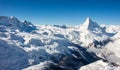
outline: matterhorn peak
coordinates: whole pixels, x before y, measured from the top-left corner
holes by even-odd
[[[89,18],[91,17],[87,17],[87,18],[83,25],[87,27],[87,29],[90,25],[94,25],[96,23],[94,22]]]
[[[101,33],[102,29],[96,22],[92,21],[90,17],[87,17],[86,21],[84,22],[81,28],[83,30],[87,30],[93,32],[99,32],[100,31]]]
[[[87,17],[86,21],[84,22],[89,23],[93,21],[89,18],[91,17]]]

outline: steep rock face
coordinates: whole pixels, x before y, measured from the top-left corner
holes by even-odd
[[[97,31],[97,32],[102,30],[102,28],[95,22],[94,22],[88,17],[84,23],[83,22],[83,26],[84,30],[89,30],[95,32],[93,31]]]
[[[86,20],[80,28],[81,29],[79,29],[81,33],[80,34],[80,39],[83,45],[84,46],[88,47],[92,44],[97,41],[98,42],[103,41],[108,39],[109,37],[104,29],[95,22],[94,22],[89,18],[86,19]]]

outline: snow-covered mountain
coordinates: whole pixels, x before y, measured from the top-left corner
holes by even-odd
[[[93,63],[87,65],[80,68],[79,70],[120,70],[120,67],[116,65],[112,64],[110,64],[101,60],[97,61]]]
[[[44,25],[38,26],[40,25],[34,25],[30,22],[26,21],[22,22],[15,17],[0,16],[0,70],[22,70],[20,69],[27,70],[77,70],[79,69],[86,70],[86,69],[88,65],[87,64],[93,65],[94,68],[94,63],[91,62],[97,62],[96,61],[100,60],[107,61],[105,62],[100,62],[103,63],[108,63],[108,68],[110,64],[119,66],[120,62],[119,58],[120,50],[119,52],[120,47],[119,46],[120,38],[120,34],[119,30],[120,26],[110,26],[106,25],[102,26],[93,21],[89,18],[87,18],[85,22],[79,26],[70,26],[62,25],[64,26],[56,25]],[[85,66],[86,68],[82,68],[80,67]]]
[[[82,29],[91,31],[96,32],[101,32],[102,30],[102,28],[96,23],[98,22],[94,22],[88,17],[85,22],[84,22],[82,27],[80,28]]]
[[[104,28],[102,28],[99,24],[98,26],[97,22],[93,22],[90,18],[87,18],[85,22],[80,26],[82,27],[79,27],[80,34],[80,38],[82,45],[88,47],[92,45],[93,45],[94,42],[97,42],[98,43],[108,39],[109,37],[109,36],[106,32]]]
[[[27,21],[22,22],[17,19],[17,18],[13,16],[9,17],[4,16],[0,16],[0,27],[2,30],[2,27],[4,31],[9,30],[13,31],[18,30],[20,31],[31,32],[31,31],[36,29],[36,27],[31,23]],[[8,29],[4,30],[4,28],[5,27]]]

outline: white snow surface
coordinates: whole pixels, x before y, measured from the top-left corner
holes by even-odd
[[[103,60],[98,60],[100,61],[97,61],[93,63],[87,65],[80,68],[79,70],[120,70],[120,67],[116,66],[113,66],[106,62],[101,61]]]
[[[30,67],[23,69],[21,70],[44,70],[47,66],[48,68],[48,64],[53,62],[50,61],[46,61],[44,62],[39,63],[41,64],[34,65]]]
[[[62,25],[64,26],[54,25],[44,25],[38,26],[40,25],[34,25],[31,23],[27,21],[22,22],[17,19],[16,17],[12,17],[0,16],[0,69],[3,70],[19,70],[25,68],[26,68],[35,64],[40,64],[40,66],[42,66],[41,62],[48,61],[52,61],[53,58],[57,60],[59,60],[62,56],[63,55],[67,55],[72,54],[70,50],[76,48],[73,44],[77,44],[83,47],[88,48],[88,50],[96,53],[97,54],[102,55],[99,57],[103,57],[102,54],[104,51],[112,52],[112,57],[114,54],[115,58],[114,59],[117,59],[118,62],[120,57],[120,31],[120,26],[103,26],[106,28],[104,28],[100,26],[95,22],[94,22],[89,18],[87,18],[85,22],[79,26],[68,26]],[[99,41],[108,40],[106,39],[111,39],[115,41],[113,42],[109,42],[108,44],[104,45],[102,49],[97,49],[90,45],[93,44],[95,40],[96,41],[101,42]],[[105,67],[109,67],[108,64],[101,61],[97,61],[99,62],[97,63],[103,63],[103,66],[101,66],[107,70],[108,68]],[[113,61],[113,58],[112,59],[111,61]],[[99,64],[98,65],[99,68]]]

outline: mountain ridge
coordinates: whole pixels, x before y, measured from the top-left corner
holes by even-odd
[[[101,58],[104,59],[109,60],[109,62],[113,62],[113,60],[118,60],[119,56],[120,53],[118,51],[120,50],[114,51],[117,49],[109,49],[114,47],[113,46],[109,47],[108,46],[112,44],[111,43],[110,39],[113,39],[114,36],[119,38],[119,29],[117,30],[116,31],[115,35],[111,36],[107,35],[109,28],[103,28],[95,22],[94,22],[89,18],[86,19],[86,20],[81,26],[77,27],[73,26],[73,27],[68,26],[64,26],[54,25],[56,26],[46,25],[36,26],[33,24],[27,21],[22,22],[20,21],[15,17],[9,17],[1,16],[0,19],[0,54],[0,66],[1,70],[20,70],[26,68],[30,67],[28,66],[33,66],[38,64],[44,62],[48,64],[48,69],[55,69],[50,66],[53,65],[52,67],[62,68],[68,69],[77,70],[81,67],[87,64],[92,64],[90,63],[95,62]],[[118,43],[120,40],[116,40],[115,38],[115,43],[113,42],[116,47],[119,48],[119,43]],[[114,59],[110,57],[114,55]],[[111,29],[115,29],[113,28],[111,27]],[[113,32],[111,31],[111,33],[115,33]],[[46,61],[50,61],[50,63],[48,62]],[[32,67],[29,68],[32,69]]]
[[[31,31],[36,29],[36,27],[30,22],[26,21],[22,22],[17,19],[17,18],[13,16],[9,17],[5,16],[0,16],[0,25],[1,25],[11,28],[13,30],[19,29],[18,30],[20,31],[31,32]]]

